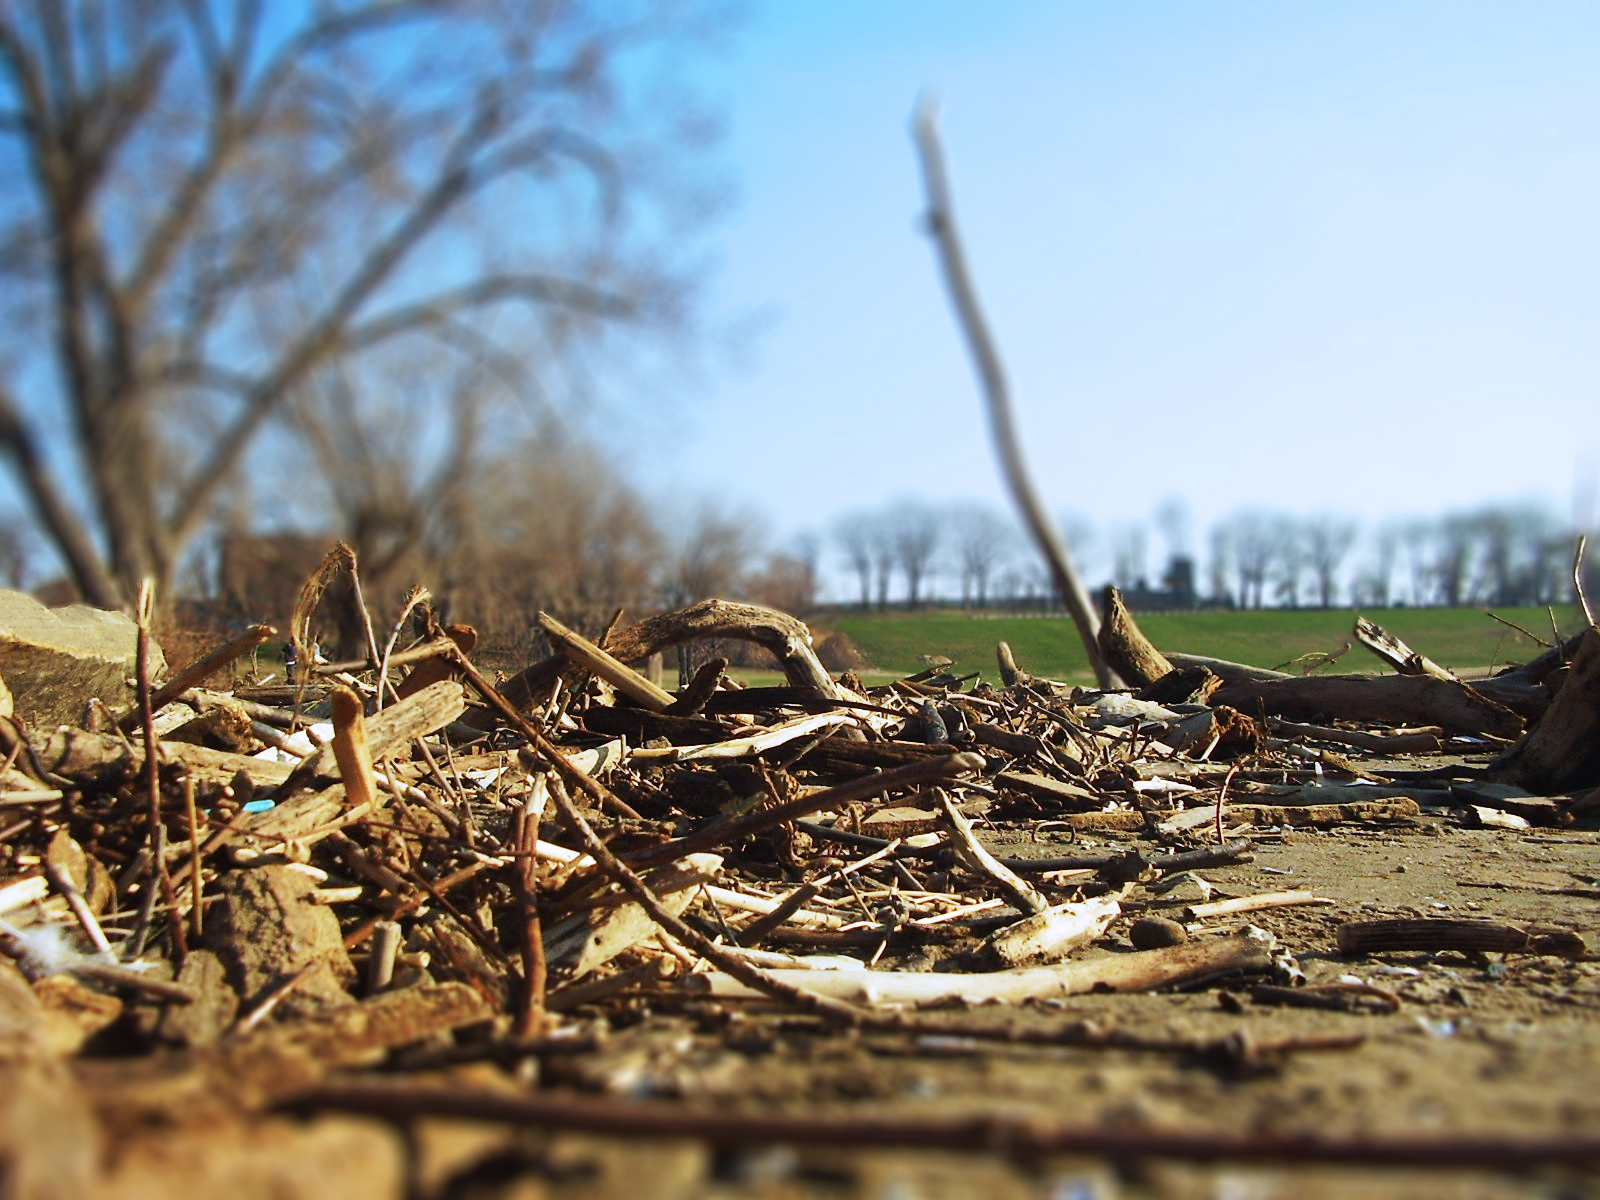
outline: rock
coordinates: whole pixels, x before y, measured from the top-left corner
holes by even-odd
[[[87,702],[97,697],[115,711],[125,710],[136,702],[137,625],[125,615],[79,605],[51,610],[23,593],[0,589],[0,673],[9,688],[15,713],[36,727],[49,728],[62,724],[83,725]],[[166,667],[158,647],[152,644],[150,669],[153,678],[160,678]]]
[[[230,983],[248,1008],[259,1004],[271,990],[304,969],[305,973],[281,1006],[287,1012],[301,1012],[323,1005],[350,1001],[344,987],[355,978],[356,971],[343,946],[338,921],[330,908],[314,900],[315,885],[307,875],[288,866],[268,865],[224,874],[215,886],[216,899],[205,916],[204,946],[215,951],[225,966]]]
[[[405,1195],[405,1147],[399,1132],[375,1120],[324,1115],[305,1121],[280,1118],[152,1132],[122,1147],[104,1187],[93,1195],[109,1200],[164,1200],[175,1195],[228,1197],[232,1200],[312,1200],[317,1197],[338,1196],[350,1200],[386,1200]]]
[[[94,1119],[68,1068],[49,1045],[49,1021],[29,984],[9,960],[0,960],[0,1189],[5,1196],[37,1200],[70,1200],[93,1195],[98,1171],[98,1138]]]
[[[14,711],[13,699],[3,677],[0,675],[0,717],[9,717],[13,715]]]
[[[109,1026],[123,1014],[124,1005],[118,997],[94,989],[70,975],[58,974],[45,977],[34,984],[34,993],[44,1017],[44,1038],[46,1046],[57,1055],[67,1057],[78,1053],[89,1039]]]
[[[1133,922],[1129,931],[1130,943],[1138,950],[1150,950],[1183,944],[1189,938],[1184,926],[1168,918],[1157,916],[1145,916]]]
[[[197,997],[195,1004],[167,1004],[161,1011],[156,1028],[156,1034],[164,1040],[192,1047],[215,1044],[226,1034],[238,1012],[238,997],[228,982],[224,965],[216,954],[207,950],[196,950],[189,954],[177,979],[178,983],[189,988]]]

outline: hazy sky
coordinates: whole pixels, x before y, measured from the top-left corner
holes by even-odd
[[[825,528],[838,514],[908,494],[1002,500],[975,380],[917,221],[923,197],[907,123],[919,92],[937,93],[960,223],[983,302],[999,340],[1034,470],[1053,509],[1074,508],[1102,525],[1145,516],[1169,493],[1185,497],[1199,527],[1247,503],[1303,513],[1432,514],[1489,500],[1537,498],[1568,518],[1577,481],[1600,476],[1600,4],[1436,2],[1006,2],[766,0],[707,78],[732,107],[730,156],[741,199],[717,240],[724,257],[713,296],[723,314],[770,316],[742,367],[712,377],[694,404],[659,479],[753,503],[783,532]]]

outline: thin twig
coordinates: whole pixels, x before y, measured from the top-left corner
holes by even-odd
[[[187,820],[190,837],[191,918],[190,931],[195,941],[199,942],[203,933],[203,892],[202,859],[200,844],[194,778],[186,773],[182,781]]]
[[[1597,628],[1595,615],[1584,589],[1581,569],[1587,541],[1586,535],[1579,535],[1573,563],[1572,574],[1576,594],[1588,625],[1592,628]]]
[[[1498,615],[1492,611],[1485,609],[1484,615],[1527,637],[1538,645],[1548,649],[1552,648],[1552,643],[1548,642],[1519,625]]]
[[[180,966],[187,955],[187,939],[182,914],[176,909],[176,896],[164,857],[164,830],[161,807],[158,748],[153,721],[153,697],[150,675],[151,627],[154,599],[154,584],[148,578],[142,581],[138,597],[136,666],[138,694],[142,725],[149,843],[155,887],[159,889],[160,899],[172,907],[167,915],[175,962]]]
[[[516,1017],[515,1036],[523,1039],[538,1035],[545,1028],[545,996],[548,973],[542,925],[537,904],[537,883],[538,861],[536,854],[540,812],[532,802],[519,806],[515,813],[514,848],[518,856],[514,866],[514,874],[519,922],[518,931],[523,968],[524,990],[521,1007]]]
[[[193,688],[211,675],[230,665],[245,654],[249,653],[276,634],[277,630],[270,625],[258,624],[251,627],[241,635],[208,652],[171,676],[153,695],[150,706],[152,711],[157,711]],[[130,732],[147,718],[142,704],[119,719],[118,726],[125,734]]]

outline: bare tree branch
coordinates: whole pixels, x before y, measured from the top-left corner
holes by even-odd
[[[1099,622],[1063,539],[1033,486],[1012,418],[1008,382],[973,286],[956,225],[937,127],[935,104],[924,99],[914,119],[914,139],[920,155],[928,204],[927,225],[938,249],[946,285],[967,340],[987,400],[992,435],[1008,487],[1030,533],[1048,565],[1055,588],[1075,622],[1088,660],[1101,687],[1115,686],[1115,676],[1105,662],[1098,645]]]

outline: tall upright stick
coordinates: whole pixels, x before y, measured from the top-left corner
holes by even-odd
[[[1002,365],[977,300],[955,221],[937,128],[936,105],[925,98],[919,105],[912,127],[921,162],[928,204],[927,226],[937,248],[946,284],[985,393],[994,444],[1006,482],[1032,538],[1047,563],[1056,590],[1076,624],[1088,660],[1101,687],[1113,687],[1118,681],[1102,656],[1097,640],[1099,621],[1056,524],[1042,504],[1033,485],[1014,426],[1007,382]]]

